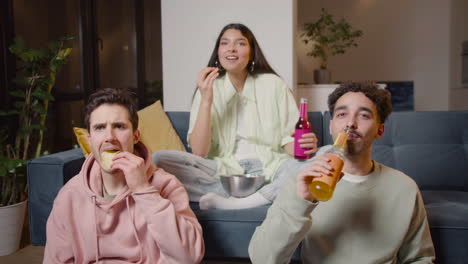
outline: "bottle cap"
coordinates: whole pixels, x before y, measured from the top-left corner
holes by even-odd
[[[334,146],[338,146],[342,148],[345,148],[347,142],[348,136],[347,132],[345,131],[341,131],[343,132],[340,132],[334,142]]]
[[[300,103],[307,103],[308,99],[307,101],[307,98],[301,98],[300,101]]]

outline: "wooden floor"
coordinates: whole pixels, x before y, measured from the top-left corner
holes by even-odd
[[[3,264],[28,264],[26,263],[35,264],[42,264],[44,249],[44,247],[34,246],[28,246],[20,250],[11,255],[5,256],[1,256],[0,259],[0,263]]]
[[[0,256],[0,263],[3,264],[42,264],[43,257],[44,251],[44,247],[34,246],[28,246],[24,248],[11,255],[5,256]],[[204,260],[200,263],[205,264],[243,264],[252,263],[248,260],[217,260],[214,259],[210,260]]]

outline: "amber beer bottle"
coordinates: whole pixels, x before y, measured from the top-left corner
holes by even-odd
[[[308,120],[308,114],[307,116],[308,110],[307,99],[305,98],[301,98],[300,105],[300,114],[298,122],[296,123],[294,135],[294,157],[299,160],[305,160],[309,158],[310,156],[306,154],[305,155],[306,148],[301,148],[299,143],[298,140],[301,139],[303,134],[310,133],[311,130],[311,126]]]
[[[322,177],[316,177],[313,179],[309,189],[319,201],[326,201],[330,200],[332,196],[337,182],[340,178],[342,169],[344,164],[344,155],[348,134],[344,131],[339,133],[337,138],[335,140],[333,147],[324,154],[326,156],[331,160],[329,162],[332,167],[331,171],[331,175],[327,175],[322,173]]]

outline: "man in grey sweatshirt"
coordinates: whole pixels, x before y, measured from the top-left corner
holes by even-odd
[[[330,175],[332,169],[329,163],[330,159],[322,155],[331,146],[324,146],[319,151],[311,164],[297,175],[292,175],[283,186],[278,196],[269,210],[265,221],[256,229],[249,246],[249,254],[253,263],[288,263],[295,250],[302,241],[301,256],[303,263],[423,263],[435,263],[435,253],[424,206],[419,189],[414,181],[403,173],[372,160],[371,154],[373,140],[382,137],[384,132],[384,123],[391,111],[390,94],[373,83],[346,83],[341,85],[328,97],[328,104],[331,115],[330,132],[334,139],[343,128],[349,130],[343,170],[344,175],[337,184],[332,198],[325,202],[318,202],[316,197],[308,190],[313,177],[321,177],[321,173]]]

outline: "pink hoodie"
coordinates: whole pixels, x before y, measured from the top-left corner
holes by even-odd
[[[132,194],[128,188],[111,200],[106,199],[101,196],[102,182],[100,167],[91,153],[84,162],[81,172],[70,180],[60,191],[55,200],[53,208],[47,222],[47,240],[43,263],[185,263],[199,263],[204,255],[204,244],[201,227],[189,205],[188,195],[179,181],[172,175],[161,169],[156,169],[150,159],[148,151],[141,142],[135,147],[146,162],[148,176],[152,175],[151,182],[153,186],[142,192]]]

